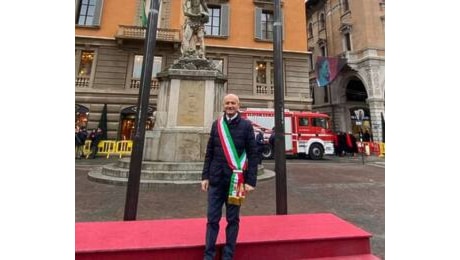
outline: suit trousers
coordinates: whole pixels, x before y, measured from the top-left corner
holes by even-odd
[[[210,186],[208,192],[207,224],[206,229],[206,236],[204,258],[206,260],[210,260],[214,259],[216,252],[216,242],[219,230],[219,223],[222,216],[222,210],[224,203],[226,207],[226,218],[227,222],[226,231],[226,243],[223,249],[222,258],[228,260],[233,259],[233,255],[235,250],[239,227],[239,216],[240,206],[228,204],[228,197],[229,185],[222,185],[216,186]]]

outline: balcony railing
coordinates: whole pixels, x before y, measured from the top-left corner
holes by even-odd
[[[124,25],[119,25],[115,38],[122,39],[137,39],[141,40],[145,39],[146,33],[146,28],[138,26]],[[157,28],[157,40],[162,41],[176,42],[180,42],[180,30],[176,29]]]
[[[258,83],[256,86],[256,95],[273,95],[274,93],[274,86],[273,86],[266,84],[262,84]]]
[[[75,82],[75,86],[78,88],[89,88],[90,77],[88,76],[77,76]]]
[[[78,88],[90,88],[90,77],[88,76],[77,76],[75,82],[75,87]],[[151,91],[153,94],[158,93],[159,87],[159,83],[158,79],[155,78],[151,80]],[[140,79],[131,79],[129,87],[129,89],[138,89],[140,86]]]
[[[159,82],[157,78],[151,80],[151,92],[156,93],[158,93],[159,87]],[[140,79],[131,79],[130,85],[129,88],[132,89],[138,89],[140,86]]]

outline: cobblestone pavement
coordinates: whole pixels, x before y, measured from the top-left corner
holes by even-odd
[[[287,202],[288,214],[313,213],[332,213],[345,220],[373,234],[371,244],[373,253],[384,260],[385,246],[385,166],[383,158],[366,157],[364,165],[360,156],[349,158],[339,158],[335,157],[319,161],[292,159],[287,159]],[[112,159],[98,158],[94,160],[76,160],[75,188],[76,194],[76,206],[75,213],[77,222],[98,221],[123,221],[126,187],[93,182],[88,180],[87,173],[93,167],[116,161],[116,157]],[[140,189],[137,213],[137,220],[176,218],[186,218],[205,217],[206,211],[206,194],[201,192],[199,184],[180,185],[172,184],[159,184],[147,189]],[[249,195],[241,210],[241,215],[276,215],[276,193],[275,178],[258,182],[255,192]],[[273,170],[275,165],[273,161],[264,161],[264,167]]]

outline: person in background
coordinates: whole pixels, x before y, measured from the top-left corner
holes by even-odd
[[[79,149],[79,148],[81,144],[81,140],[78,135],[80,131],[80,129],[78,125],[76,125],[75,128],[75,159],[79,159],[80,158]]]
[[[257,129],[256,138],[257,149],[259,157],[259,159],[258,164],[262,164],[263,154],[265,144],[263,130],[259,129]]]
[[[274,128],[273,126],[272,131],[269,138],[269,143],[271,147],[273,152],[274,152],[275,142],[275,126]]]
[[[88,134],[86,129],[85,127],[81,127],[80,130],[77,135],[78,135],[78,139],[80,140],[80,143],[77,148],[78,158],[79,159],[84,158],[84,150],[85,142],[87,138]]]
[[[335,155],[338,156],[340,155],[339,146],[339,139],[340,131],[336,133],[333,138],[334,148]]]
[[[353,133],[349,132],[344,134],[345,136],[346,149],[345,150],[346,153],[351,154],[351,156],[354,156],[353,147],[353,139],[356,140],[352,134]]]
[[[373,141],[370,139],[372,139],[370,134],[367,128],[363,134],[363,141],[365,142],[369,142]]]
[[[91,159],[95,159],[96,155],[98,151],[98,145],[102,138],[102,130],[101,128],[97,128],[91,135],[92,136],[91,141],[91,147],[90,145],[91,150],[90,155],[89,153]]]
[[[213,122],[207,146],[202,175],[201,190],[208,193],[207,219],[205,241],[204,259],[209,260],[214,259],[216,252],[216,242],[219,230],[219,223],[222,216],[223,204],[226,208],[226,215],[227,225],[225,230],[226,234],[226,243],[223,248],[222,259],[233,259],[239,228],[240,216],[240,206],[232,201],[230,195],[235,187],[230,187],[231,179],[234,184],[234,177],[238,175],[238,191],[244,190],[245,193],[249,193],[255,189],[257,178],[257,170],[258,156],[253,127],[250,121],[241,117],[239,111],[240,104],[238,96],[232,94],[228,94],[223,98],[224,114]],[[244,177],[241,182],[240,177]]]

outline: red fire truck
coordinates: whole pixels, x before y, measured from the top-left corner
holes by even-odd
[[[285,120],[285,137],[286,155],[307,156],[314,160],[322,159],[324,154],[329,155],[334,155],[334,141],[335,135],[330,128],[330,120],[328,115],[320,113],[308,112],[298,112],[285,110],[284,114]],[[272,158],[274,154],[273,147],[270,146],[268,139],[275,124],[273,109],[248,109],[241,112],[242,117],[250,120],[255,128],[264,129],[264,134],[266,146],[263,155],[264,159]]]

